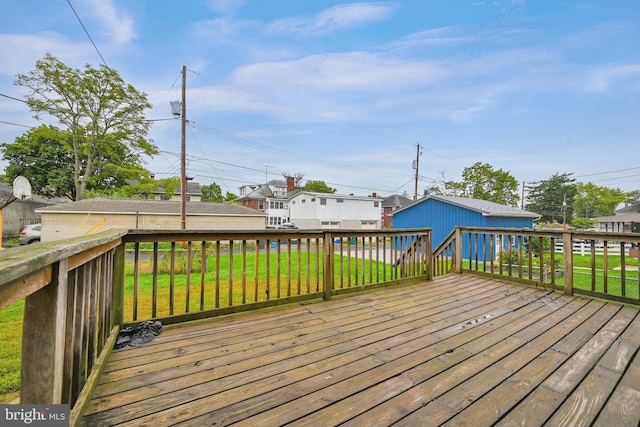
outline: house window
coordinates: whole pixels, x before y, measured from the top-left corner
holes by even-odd
[[[260,210],[264,210],[264,200],[259,200],[258,203],[258,209]]]
[[[338,203],[344,203],[344,199],[340,198],[339,198],[335,201]]]
[[[302,199],[301,202],[302,203],[306,203],[306,199]]]
[[[379,202],[378,201],[374,201],[374,207],[377,207],[375,208],[379,207]]]
[[[325,198],[320,198],[320,205],[326,205],[326,203],[327,199]]]
[[[311,198],[311,202],[315,202],[316,200],[315,196],[314,198]]]

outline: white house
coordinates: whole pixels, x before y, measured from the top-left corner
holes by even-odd
[[[281,224],[289,221],[289,213],[287,196],[294,188],[294,182],[292,177],[287,177],[287,181],[281,180],[272,180],[265,184],[257,185],[245,185],[239,188],[240,196],[236,201],[244,206],[266,213],[266,227],[275,227]]]
[[[289,221],[295,223],[300,229],[380,229],[382,214],[382,198],[335,194],[301,191],[289,196]]]

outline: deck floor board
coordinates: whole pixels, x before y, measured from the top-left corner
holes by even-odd
[[[167,327],[155,340],[143,347],[114,350],[82,419],[82,425],[205,425],[272,426],[288,425],[475,425],[637,425],[640,420],[640,318],[637,307],[564,295],[554,292],[475,276],[451,274],[426,283],[373,290],[316,303],[293,305],[214,318]]]

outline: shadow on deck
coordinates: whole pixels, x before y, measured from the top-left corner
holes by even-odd
[[[271,425],[444,425],[627,425],[637,425],[640,419],[640,320],[638,308],[468,275],[450,274],[425,283],[374,290],[316,303],[298,304],[168,326],[153,342],[136,349],[128,348],[112,352],[82,420],[82,425]]]

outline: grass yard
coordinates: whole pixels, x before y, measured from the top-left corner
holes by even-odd
[[[266,254],[261,252],[258,261],[258,275],[260,279],[256,288],[255,279],[255,252],[246,253],[247,266],[244,274],[246,278],[246,302],[265,301],[268,290],[271,299],[314,292],[322,287],[322,271],[319,275],[319,284],[316,280],[316,252],[310,252],[309,275],[309,285],[307,289],[307,252],[301,252],[301,260],[300,284],[297,279],[298,254],[296,249],[291,251],[291,276],[289,276],[289,259],[287,251],[283,249],[280,255],[281,274],[278,283],[277,270],[277,255],[275,251],[271,252],[269,283],[267,289],[266,272]],[[0,403],[8,403],[19,397],[22,328],[24,305],[24,301],[20,301],[0,312],[0,339],[3,344],[0,348]],[[205,277],[204,309],[229,306],[229,283],[233,284],[231,291],[233,305],[243,304],[242,276],[243,278],[242,255],[236,252],[233,258],[233,275],[231,283],[228,275],[230,259],[229,255],[220,255],[220,266],[219,289],[216,294],[216,256],[210,255],[207,260],[207,270]],[[140,261],[139,277],[138,319],[151,318],[153,278],[151,261]],[[170,282],[168,261],[162,261],[158,278],[158,317],[169,315],[169,300]],[[197,271],[191,273],[189,291],[189,312],[199,311],[201,302],[201,275],[197,251],[192,264]],[[174,314],[186,313],[187,295],[186,277],[184,273],[175,275],[174,294]],[[133,310],[133,263],[127,261],[125,269],[125,321],[131,321]],[[367,272],[365,278],[368,282],[370,261],[365,260],[358,259],[359,278],[355,278],[355,261],[351,261],[351,285],[363,283],[362,271]],[[386,270],[388,279],[392,269],[388,264]],[[340,273],[336,267],[336,284]],[[186,262],[178,260],[175,264],[183,263],[182,271]],[[375,260],[373,266],[374,270],[373,277],[375,282]],[[342,259],[346,270],[346,257]],[[380,263],[379,270],[382,275],[383,268]],[[345,285],[348,278],[344,277]]]
[[[0,312],[0,342],[2,342],[2,346],[0,346],[0,403],[9,403],[19,397],[21,353],[21,346],[24,304],[24,300],[21,300],[8,307]]]

